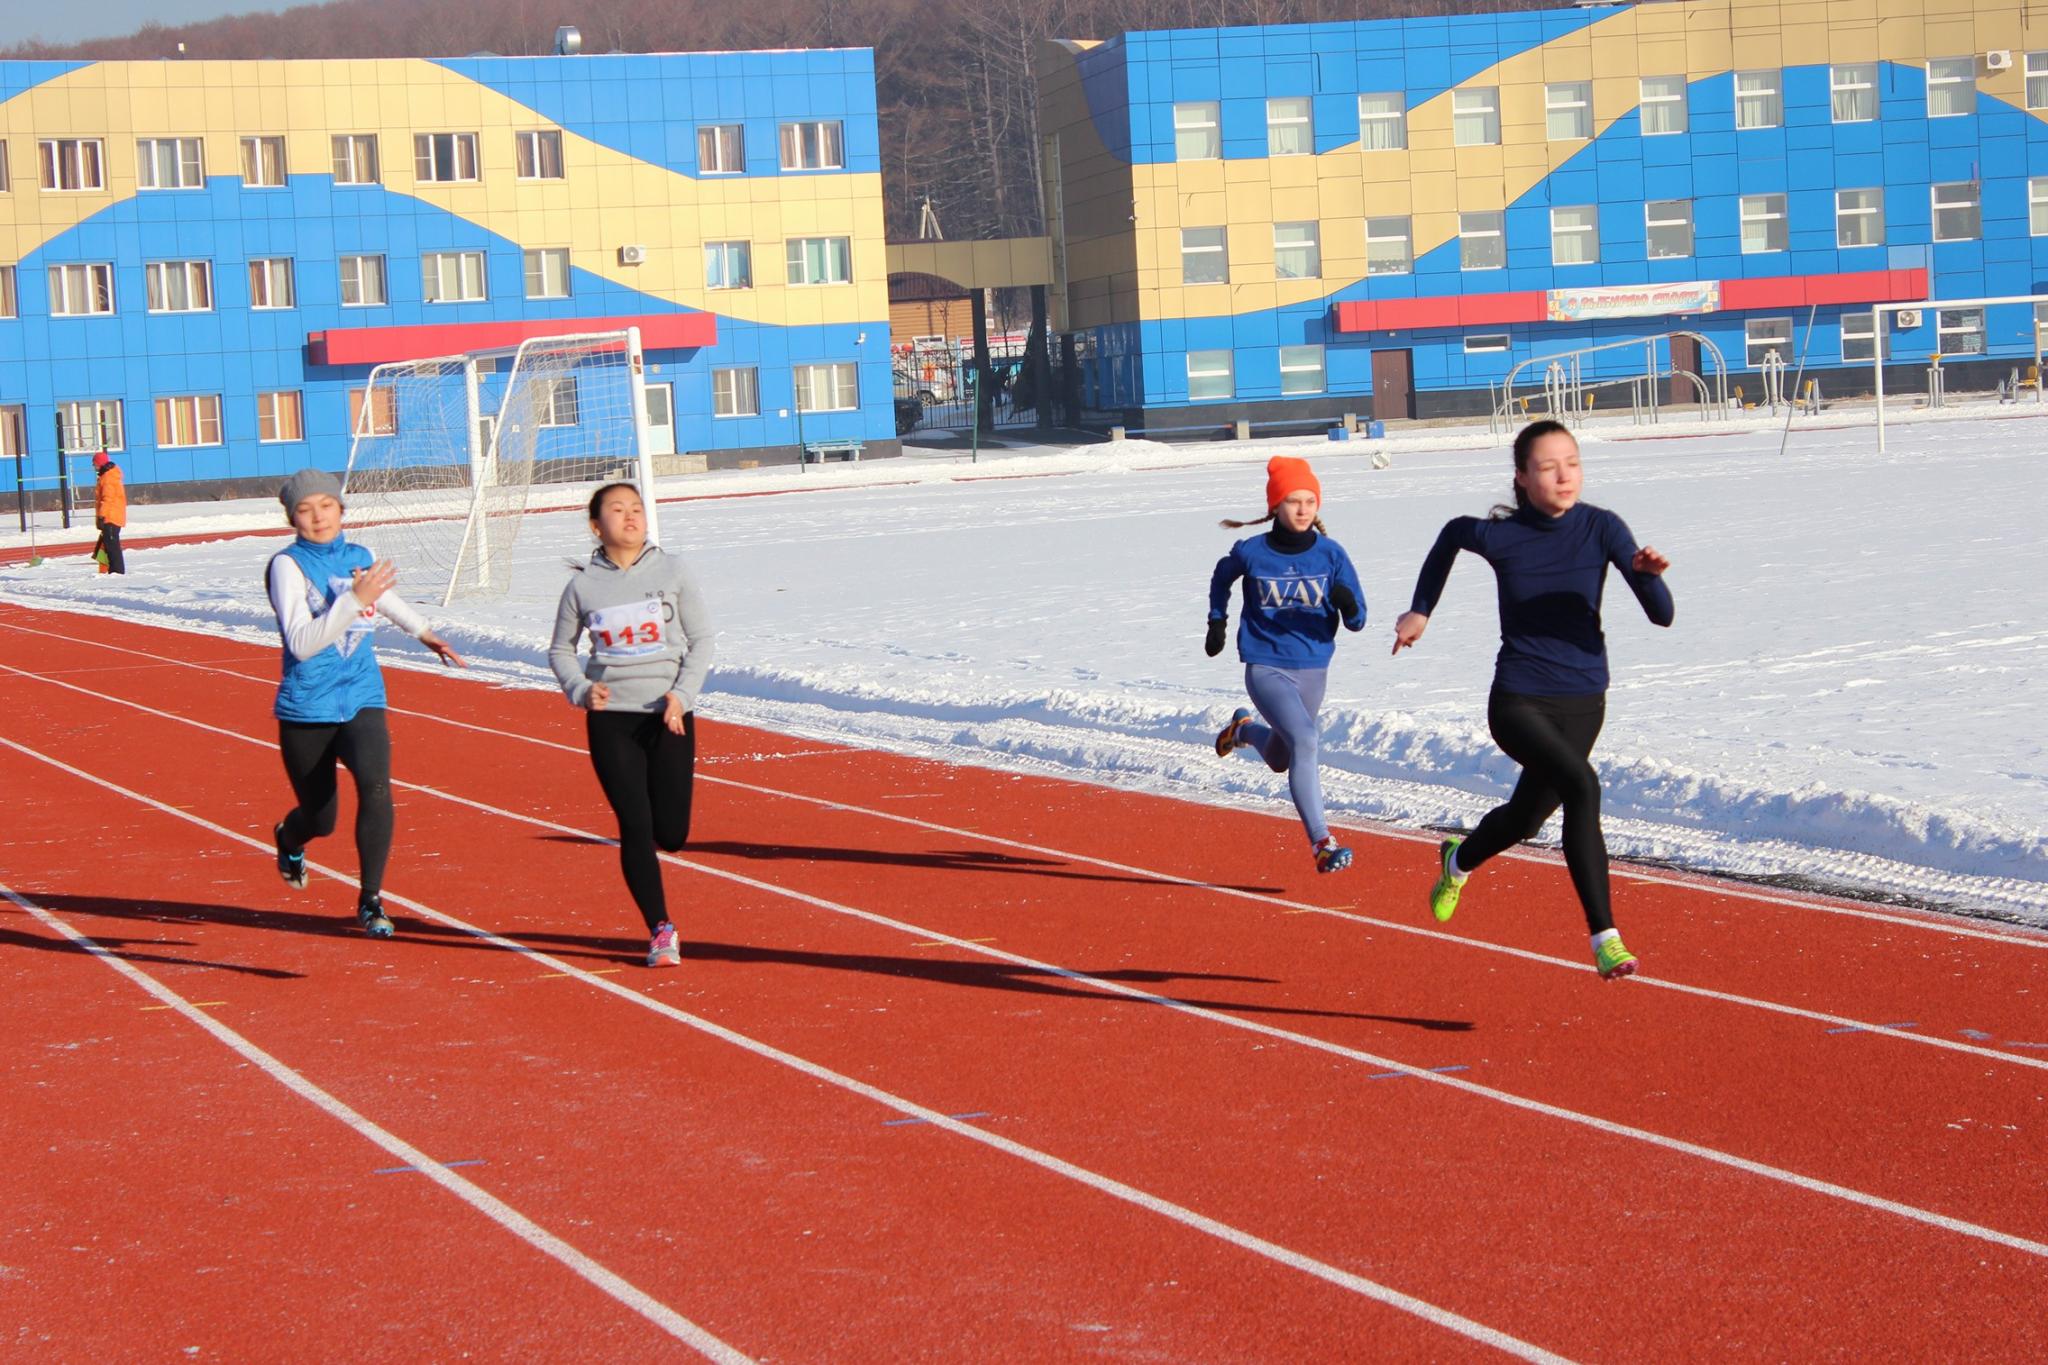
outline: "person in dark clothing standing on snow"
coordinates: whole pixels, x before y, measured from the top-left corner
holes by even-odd
[[[1600,823],[1600,778],[1588,759],[1604,720],[1609,673],[1601,621],[1602,593],[1609,564],[1621,572],[1651,622],[1668,627],[1674,619],[1674,603],[1663,576],[1671,561],[1651,547],[1638,547],[1626,524],[1612,512],[1580,501],[1581,461],[1576,439],[1561,423],[1544,419],[1527,425],[1514,440],[1514,508],[1496,507],[1490,518],[1459,517],[1445,524],[1419,575],[1410,610],[1397,620],[1394,653],[1421,640],[1459,550],[1477,553],[1495,568],[1502,642],[1488,705],[1489,728],[1498,745],[1524,769],[1508,801],[1488,813],[1470,835],[1440,844],[1441,869],[1429,900],[1439,923],[1452,918],[1465,879],[1495,855],[1535,834],[1562,804],[1564,852],[1588,924],[1596,969],[1604,980],[1633,974],[1638,965],[1614,927],[1610,904],[1608,858]]]
[[[95,521],[105,558],[100,572],[125,574],[125,560],[120,538],[125,527],[127,508],[123,475],[106,450],[94,454],[93,462],[97,475],[95,493]]]

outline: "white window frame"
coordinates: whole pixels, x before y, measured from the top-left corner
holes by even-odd
[[[791,286],[805,287],[849,284],[853,277],[851,265],[851,238],[846,236],[820,236],[816,237],[793,237],[785,240],[786,283]],[[823,243],[823,251],[814,258],[813,247]],[[835,265],[842,273],[834,275]]]
[[[1266,104],[1269,157],[1304,155],[1313,155],[1315,147],[1313,119],[1313,99],[1309,96],[1279,96],[1267,98]],[[1280,145],[1293,142],[1300,144],[1292,147]],[[1276,112],[1276,106],[1284,107]]]
[[[1454,146],[1500,145],[1501,139],[1499,87],[1465,87],[1452,90],[1452,113]]]
[[[16,264],[0,265],[0,319],[13,319],[19,317],[18,273]]]
[[[1317,221],[1301,222],[1275,223],[1273,229],[1274,269],[1275,279],[1321,279],[1320,229]],[[1297,261],[1294,269],[1283,269],[1283,252],[1291,257],[1307,256],[1305,262]],[[1283,234],[1289,234],[1292,240],[1282,241]],[[1305,271],[1299,268],[1303,263],[1308,267]]]
[[[340,256],[338,262],[340,307],[347,308],[386,306],[389,302],[388,269],[385,255],[373,253],[357,253]],[[369,296],[372,291],[367,286],[374,282],[374,297]],[[353,301],[349,297],[352,287],[356,297]]]
[[[47,192],[82,193],[103,192],[106,187],[106,165],[104,140],[96,138],[51,138],[38,140],[41,189]],[[64,183],[69,178],[77,183]]]
[[[414,133],[414,171],[416,184],[466,184],[479,182],[481,174],[478,134],[474,132]]]
[[[203,139],[196,137],[153,137],[137,139],[137,190],[162,191],[204,189],[206,182]]]
[[[2024,102],[2027,109],[2048,109],[2048,51],[2031,51],[2025,53],[2023,62],[2024,76]]]
[[[1972,308],[1936,309],[1937,353],[1944,355],[1983,355],[1988,353],[1988,335],[1986,329],[1986,311],[1982,306]],[[1949,335],[1976,336],[1977,346],[1966,350],[1952,349],[1940,339]]]
[[[215,306],[211,262],[204,260],[151,261],[145,264],[146,311],[153,314],[202,313],[213,311]],[[185,302],[182,306],[174,306],[174,294],[182,289]],[[204,304],[193,304],[193,298],[204,298]]]
[[[1189,401],[1229,401],[1235,398],[1234,365],[1234,352],[1227,349],[1187,350],[1185,360]],[[1204,391],[1197,392],[1200,384]]]
[[[1838,249],[1851,249],[1868,246],[1881,246],[1885,243],[1884,192],[1883,187],[1860,187],[1838,190],[1835,195]],[[1866,224],[1875,223],[1875,237],[1868,240],[1844,240],[1849,235],[1844,229],[1851,223]],[[1848,207],[1844,199],[1850,195],[1861,196],[1875,195],[1875,202],[1866,206]],[[1863,234],[1860,229],[1855,235],[1860,239]]]
[[[381,387],[373,390],[366,387],[353,387],[348,390],[349,398],[349,431],[352,438],[358,434],[380,437],[396,436],[399,429],[396,389]],[[369,430],[359,432],[365,406],[370,414]]]
[[[287,162],[286,139],[280,135],[249,135],[239,138],[243,188],[281,188],[288,186],[289,174]]]
[[[1926,115],[1929,119],[1965,116],[1976,112],[1976,56],[1930,57],[1926,64]]]
[[[1783,68],[1764,68],[1733,72],[1733,81],[1735,96],[1735,126],[1738,131],[1771,129],[1783,127]],[[1744,81],[1756,82],[1754,89],[1744,90]],[[1750,108],[1745,114],[1745,101]]]
[[[1554,206],[1550,211],[1551,246],[1553,267],[1561,267],[1597,264],[1600,258],[1598,204]],[[1574,259],[1566,259],[1559,251],[1560,242],[1573,241],[1587,254]],[[1588,214],[1588,222],[1560,227],[1559,218],[1561,214]]]
[[[338,186],[358,186],[377,185],[381,183],[380,153],[377,134],[333,134],[331,138],[331,182]]]
[[[1839,124],[1875,121],[1879,115],[1879,96],[1877,82],[1878,65],[1870,62],[1836,64],[1830,67],[1830,102],[1831,122]]]
[[[1460,271],[1479,271],[1506,268],[1505,214],[1500,211],[1479,211],[1459,214]],[[1488,264],[1473,264],[1474,251],[1468,249],[1468,243],[1480,243],[1490,241],[1495,245],[1485,249],[1488,254],[1498,254],[1498,260]],[[1492,227],[1484,225],[1487,219],[1492,219]]]
[[[202,448],[222,445],[221,398],[216,394],[158,396],[153,403],[156,448],[160,450]]]
[[[292,258],[287,257],[251,258],[248,264],[250,308],[254,311],[273,311],[290,309],[296,306],[295,275]]]
[[[26,409],[25,404],[0,404],[0,458],[10,458],[27,454]]]
[[[1882,348],[1883,358],[1890,359],[1887,330],[1877,325],[1878,314],[1874,312],[1840,314],[1840,352],[1844,364],[1870,364],[1878,358],[1877,351]],[[1859,322],[1859,330],[1852,333],[1851,322]]]
[[[1185,227],[1181,231],[1181,259],[1184,285],[1229,284],[1228,230],[1222,226]],[[1213,257],[1218,272],[1214,278],[1199,278],[1189,269],[1191,258],[1202,258]],[[1190,239],[1198,234],[1214,234],[1213,244],[1191,243]]]
[[[1412,217],[1404,215],[1366,217],[1364,226],[1367,275],[1409,275],[1414,271]],[[1374,244],[1399,241],[1401,247],[1400,262],[1397,268],[1374,260]],[[1399,237],[1375,233],[1375,227],[1396,223],[1400,225]]]
[[[486,301],[488,295],[486,254],[480,251],[444,251],[422,253],[422,302],[436,305]]]
[[[2029,177],[2028,184],[2029,214],[2029,235],[2035,237],[2048,236],[2048,176]]]
[[[1189,101],[1172,104],[1172,113],[1176,162],[1183,162],[1220,159],[1222,155],[1220,123],[1220,103],[1216,101]]]
[[[1408,145],[1406,116],[1407,110],[1405,94],[1399,91],[1364,92],[1359,96],[1360,146],[1362,151],[1380,151],[1405,150]],[[1369,124],[1381,132],[1385,140],[1368,141],[1364,132]],[[1374,107],[1368,107],[1368,101],[1376,102]],[[1378,107],[1381,101],[1386,107]]]
[[[528,248],[523,251],[523,273],[526,299],[565,299],[571,297],[571,274],[569,248],[549,248]]]
[[[1645,252],[1647,260],[1680,259],[1692,256],[1696,248],[1693,203],[1688,198],[1675,200],[1647,201],[1644,208],[1645,220]],[[1674,228],[1683,225],[1686,248],[1682,251],[1656,251],[1652,249],[1656,231],[1660,228]],[[1683,208],[1683,218],[1658,218],[1651,216],[1660,206],[1675,206]]]
[[[1685,75],[1650,75],[1639,78],[1638,104],[1639,126],[1643,136],[1660,136],[1684,134],[1689,130],[1689,83]],[[1653,107],[1657,112],[1656,122],[1659,126],[1653,128],[1651,114]],[[1663,126],[1671,120],[1675,108],[1675,126]],[[1676,92],[1672,93],[1667,87],[1676,82]],[[1653,95],[1653,81],[1656,91]]]
[[[738,123],[700,124],[696,132],[699,175],[739,175],[745,172],[744,124]]]
[[[1511,349],[1511,338],[1509,334],[1468,334],[1463,339],[1463,352],[1468,355],[1505,353]]]
[[[540,428],[568,428],[577,426],[580,421],[580,399],[575,374],[548,377],[537,381],[546,386],[537,393],[535,403],[540,416],[535,425]]]
[[[1576,141],[1591,139],[1593,128],[1592,87],[1586,80],[1545,84],[1546,136],[1549,141]],[[1563,132],[1558,128],[1561,114],[1568,121]]]
[[[531,182],[565,180],[566,172],[562,131],[558,129],[528,129],[515,132],[515,180]]]
[[[67,400],[56,404],[57,414],[62,421],[61,432],[71,441],[65,448],[65,453],[87,453],[102,450],[117,454],[125,449],[125,426],[122,399],[101,399],[97,400]],[[91,439],[82,439],[89,430]]]
[[[1786,251],[1789,247],[1789,228],[1787,222],[1787,196],[1781,192],[1739,196],[1740,254],[1772,254]],[[1753,232],[1753,225],[1760,229]]]
[[[818,171],[843,170],[845,166],[843,123],[839,120],[782,121],[778,130],[781,169],[785,171]]]
[[[1787,316],[1745,319],[1744,327],[1746,368],[1761,370],[1770,348],[1776,348],[1781,361],[1791,361],[1792,318]],[[1756,349],[1760,346],[1767,348],[1760,354]]]
[[[50,290],[50,316],[55,317],[111,316],[116,310],[113,267],[109,262],[55,264],[48,267]],[[86,306],[74,308],[70,305],[76,300]]]
[[[851,362],[818,362],[793,367],[795,392],[804,412],[856,411],[859,407],[858,384],[858,366]],[[830,404],[826,405],[803,402],[804,397],[816,399],[821,379],[828,389]]]
[[[299,390],[261,391],[256,396],[259,444],[276,444],[299,443],[304,442],[303,397]],[[283,419],[289,415],[291,434],[284,434]]]
[[[1982,233],[1981,204],[1981,188],[1978,182],[1936,182],[1930,185],[1930,223],[1931,237],[1934,242],[1965,241],[1980,240]],[[1949,213],[1964,212],[1970,220],[1968,233],[1942,232],[1944,212]],[[1965,191],[1970,197],[1943,204],[1943,191]]]
[[[0,137],[0,193],[7,193],[11,191],[11,174],[6,140]]]
[[[1320,344],[1280,345],[1278,352],[1280,390],[1283,397],[1324,393],[1327,389],[1326,349]],[[1312,376],[1312,383],[1302,378],[1290,380],[1290,376]]]
[[[752,366],[714,367],[711,372],[713,393],[713,419],[728,418],[757,417],[760,411],[758,367]]]
[[[751,268],[751,242],[744,240],[720,240],[703,243],[706,290],[743,290],[753,288]],[[739,271],[733,270],[736,263]]]

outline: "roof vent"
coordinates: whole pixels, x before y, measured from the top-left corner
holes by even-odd
[[[562,25],[556,29],[554,41],[554,54],[560,56],[575,56],[581,51],[582,41],[579,29],[570,25]]]

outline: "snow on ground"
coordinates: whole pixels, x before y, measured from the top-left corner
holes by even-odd
[[[706,716],[887,749],[1285,810],[1285,782],[1248,757],[1218,761],[1208,741],[1242,698],[1241,665],[1201,654],[1208,572],[1232,540],[1217,518],[1258,514],[1266,456],[1285,449],[1317,460],[1331,530],[1358,562],[1372,616],[1364,635],[1342,637],[1325,708],[1325,782],[1333,819],[1463,827],[1506,794],[1517,772],[1486,736],[1483,710],[1497,636],[1491,573],[1465,556],[1421,647],[1389,658],[1391,627],[1441,522],[1507,495],[1507,454],[1471,429],[1422,431],[1373,446],[1316,441],[1016,448],[974,466],[950,453],[802,471],[747,471],[664,480],[663,498],[808,487],[810,497],[716,497],[662,505],[664,540],[699,572],[722,631]],[[1882,458],[1867,426],[1796,430],[1782,459],[1777,429],[1674,422],[1649,439],[1616,427],[1586,440],[1587,494],[1674,558],[1675,628],[1652,628],[1617,581],[1606,600],[1614,684],[1599,750],[1609,839],[1617,854],[1884,895],[2048,925],[2048,539],[2039,530],[2048,484],[2042,421],[1990,421],[1982,410],[1899,423]],[[81,609],[257,641],[275,640],[259,569],[277,537],[134,550],[126,580],[100,578],[78,557],[0,571],[0,599]],[[528,517],[509,594],[431,613],[485,681],[551,687],[543,653],[567,559],[588,553],[587,529],[574,511]],[[136,508],[130,537],[277,524],[274,503]],[[382,648],[387,664],[435,665],[395,635]]]

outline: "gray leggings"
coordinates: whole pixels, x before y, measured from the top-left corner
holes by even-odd
[[[1250,663],[1246,667],[1246,689],[1255,707],[1268,724],[1247,723],[1241,734],[1274,772],[1288,774],[1291,795],[1311,843],[1318,843],[1328,835],[1319,776],[1319,732],[1316,719],[1326,691],[1327,669],[1287,669]]]

